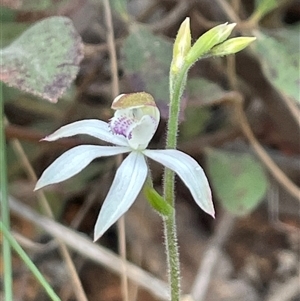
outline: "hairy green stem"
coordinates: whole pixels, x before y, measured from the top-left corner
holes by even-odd
[[[166,168],[164,175],[164,198],[174,209],[171,215],[164,219],[165,241],[167,256],[169,278],[171,293],[170,291],[171,301],[179,301],[180,297],[180,265],[178,248],[177,237],[176,223],[175,198],[174,172]],[[175,149],[177,145],[178,121],[179,120],[180,104],[181,97],[184,89],[188,67],[183,67],[176,76],[170,72],[170,100],[169,115],[166,145],[166,149]]]
[[[1,200],[0,198],[1,206],[1,220],[4,225],[8,230],[10,227],[10,218],[8,201],[7,184],[7,177],[6,154],[6,141],[5,136],[4,113],[3,85],[0,81],[0,170],[0,188]],[[4,281],[3,285],[4,291],[4,300],[13,300],[12,285],[12,272],[11,249],[10,244],[6,237],[3,237],[2,242],[2,249],[3,255],[2,257],[4,269]]]

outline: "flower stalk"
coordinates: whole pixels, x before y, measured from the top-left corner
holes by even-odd
[[[191,37],[189,23],[189,17],[182,24],[180,28],[174,44],[173,57],[170,70],[169,79],[170,104],[169,109],[169,117],[167,127],[166,149],[176,149],[177,143],[178,124],[180,108],[180,102],[186,81],[188,68],[185,63],[186,49],[190,50]],[[168,267],[168,272],[170,287],[170,295],[172,301],[179,301],[180,297],[180,264],[177,238],[175,202],[175,175],[173,171],[165,167],[163,188],[164,190],[164,200],[174,208],[171,214],[163,219],[164,227],[164,233]],[[181,45],[181,49],[185,51],[176,51],[176,45]],[[175,65],[176,62],[182,62],[181,65]],[[185,41],[186,46],[182,45]]]
[[[191,35],[190,31],[189,18],[186,18],[181,25],[174,43],[173,53],[173,57],[170,70],[169,81],[170,98],[169,115],[167,130],[166,149],[176,149],[179,119],[180,101],[186,85],[187,75],[188,71],[195,62],[200,59],[211,56],[226,55],[238,52],[255,40],[255,38],[237,38],[226,41],[236,24],[222,24],[215,27],[205,33],[191,46]],[[171,301],[179,301],[180,297],[180,266],[176,228],[175,195],[174,172],[165,167],[164,178],[164,198],[174,209],[170,215],[164,219],[165,239],[165,243],[167,250],[167,257],[169,272],[169,277],[171,293]]]

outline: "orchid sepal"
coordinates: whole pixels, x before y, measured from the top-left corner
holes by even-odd
[[[142,151],[145,155],[153,160],[158,162],[175,172],[181,179],[190,191],[195,201],[199,207],[214,218],[215,212],[213,204],[211,192],[207,178],[203,170],[197,162],[197,161],[188,155],[178,150],[171,149],[161,150],[150,150],[149,149]]]
[[[85,145],[81,145],[73,148],[69,150],[64,153],[53,162],[43,173],[37,182],[34,190],[37,190],[46,186],[57,183],[61,182],[70,178],[77,174],[93,161],[95,159],[99,157],[110,156],[125,153],[130,151],[130,148],[122,146],[117,147],[115,146],[107,146]]]
[[[144,156],[139,152],[131,152],[121,164],[117,171],[114,179],[109,191],[103,204],[94,229],[94,241],[98,240],[103,234],[109,228],[130,208],[141,190],[147,176],[148,168]]]

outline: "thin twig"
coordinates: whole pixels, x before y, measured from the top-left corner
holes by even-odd
[[[286,106],[290,112],[292,117],[293,117],[298,125],[299,129],[300,127],[300,110],[296,103],[291,100],[288,96],[284,95],[282,95],[282,99],[283,99],[286,105]]]
[[[83,256],[103,266],[117,274],[121,274],[120,267],[123,261],[112,252],[99,245],[93,243],[88,237],[62,225],[51,219],[41,215],[15,198],[10,196],[9,199],[9,205],[12,212],[20,217],[30,221],[45,231],[52,236],[64,242],[67,246]],[[126,262],[126,267],[127,275],[131,281],[133,281],[156,297],[161,300],[168,300],[169,292],[168,284],[156,278],[152,275],[132,263]]]
[[[227,1],[221,0],[216,0],[227,16],[230,20],[231,21],[236,23],[240,23],[241,21],[239,17],[234,11],[230,5],[229,5]]]
[[[56,250],[57,246],[57,242],[53,240],[50,241],[46,243],[41,243],[35,242],[21,234],[17,232],[12,230],[11,232],[13,236],[20,246],[23,248],[31,251],[37,253],[48,251],[55,248]]]
[[[229,92],[223,97],[217,100],[214,104],[223,103],[231,103],[234,107],[235,111],[234,115],[243,133],[246,137],[250,143],[256,154],[261,161],[266,167],[271,174],[287,192],[300,202],[300,190],[298,186],[292,182],[273,160],[260,144],[254,135],[249,124],[246,116],[243,109],[243,97],[239,92],[233,91],[235,92]]]
[[[112,84],[112,91],[113,97],[116,97],[119,93],[119,84],[118,71],[118,67],[116,51],[114,39],[114,32],[112,18],[109,0],[105,0],[103,1],[105,12],[105,17],[107,33],[106,34],[107,40],[110,59],[111,68]]]
[[[107,52],[109,47],[107,43],[93,44],[84,43],[84,56],[86,59],[94,56],[98,56],[100,52]],[[119,39],[115,39],[115,44],[116,46],[120,46],[124,39],[125,38],[117,38]]]
[[[252,131],[245,114],[243,108],[243,96],[239,92],[234,91],[226,93],[223,97],[218,99],[213,102],[214,105],[225,103],[229,103],[233,105],[236,113],[232,115],[235,117],[245,137],[247,138],[256,154],[261,161],[266,167],[270,173],[287,192],[297,200],[300,202],[300,188],[287,177],[286,175],[278,166],[270,156],[264,149],[256,138]],[[212,105],[211,101],[210,103],[206,105]]]
[[[191,300],[200,301],[204,301],[214,270],[217,265],[219,259],[222,252],[222,247],[230,234],[232,229],[235,222],[235,218],[229,213],[225,212],[221,219],[220,223],[218,225],[215,233],[211,240],[207,249],[203,257],[196,277],[191,290]]]
[[[300,202],[300,190],[298,186],[291,181],[272,159],[268,154],[263,148],[254,135],[247,120],[246,116],[243,109],[242,104],[241,98],[236,98],[235,101],[236,102],[235,107],[237,114],[238,121],[245,136],[246,136],[257,155],[272,175],[287,191],[291,195]]]
[[[110,59],[111,70],[112,82],[112,90],[113,98],[117,96],[120,93],[119,88],[118,65],[115,43],[113,24],[111,10],[109,0],[104,0],[105,19],[107,31],[107,41]],[[123,216],[117,221],[118,228],[118,232],[119,252],[121,256],[122,260],[122,271],[121,284],[123,300],[125,301],[129,301],[128,282],[126,270],[126,256],[127,258],[126,249],[126,238],[125,221],[125,217]],[[116,158],[116,165],[120,166],[122,162],[122,155],[118,155]]]
[[[234,55],[230,55],[226,57],[227,66],[226,64],[228,78],[230,87],[233,90],[237,90],[238,85],[238,81],[236,71],[236,60]]]
[[[182,18],[186,16],[187,13],[191,7],[192,1],[188,1],[188,0],[183,1],[179,0],[177,4],[168,14],[168,15],[163,18],[159,21],[147,26],[149,29],[155,32],[160,31],[160,30],[172,27],[175,24]]]
[[[136,18],[136,21],[143,23],[145,23],[147,19],[149,19],[156,11],[157,13],[157,6],[158,6],[160,1],[158,0],[154,0],[147,4],[149,5],[141,12],[139,14]]]
[[[266,301],[283,301],[296,300],[297,297],[300,293],[299,279],[299,275],[298,275],[294,277],[293,277],[284,283],[279,285],[278,286],[273,292],[271,295],[266,298]]]
[[[218,22],[212,21],[204,17],[198,10],[195,10],[191,12],[192,14],[191,19],[192,19],[197,22],[200,26],[207,30],[212,28],[213,27],[218,25],[220,23]]]

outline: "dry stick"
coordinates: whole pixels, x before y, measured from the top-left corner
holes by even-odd
[[[80,280],[75,267],[68,250],[64,243],[61,240],[57,239],[59,249],[61,253],[62,257],[65,261],[67,266],[73,287],[76,298],[80,301],[88,301],[84,291]],[[33,182],[37,182],[37,177],[23,149],[19,140],[15,139],[10,142],[12,146],[19,158],[29,178]],[[48,202],[42,190],[37,192],[37,197],[41,206],[48,217],[53,219],[53,214]]]
[[[70,224],[70,227],[75,230],[76,229],[78,229],[81,223],[84,219],[90,209],[95,202],[96,198],[97,197],[95,192],[93,193],[88,195],[87,199],[81,207],[80,209],[72,220]]]
[[[163,18],[159,21],[153,24],[146,26],[151,30],[156,31],[156,32],[166,28],[169,28],[178,22],[178,20],[179,20],[184,17],[190,8],[193,1],[189,1],[185,0],[185,1],[180,0],[175,7],[169,12],[167,16]]]
[[[297,300],[293,298],[295,298],[300,295],[299,276],[300,275],[298,275],[291,278],[283,284],[279,284],[274,290],[272,294],[266,298],[266,301],[282,301]]]
[[[107,43],[106,42],[104,43],[96,44],[92,44],[84,43],[84,56],[85,58],[89,58],[98,55],[102,52],[107,52],[109,47]],[[123,41],[123,38],[119,38],[114,40],[115,45],[120,46]]]
[[[220,223],[218,224],[217,229],[204,255],[197,273],[194,283],[193,283],[190,296],[191,300],[200,301],[204,300],[208,290],[210,281],[219,258],[222,253],[222,247],[227,239],[235,222],[235,218],[229,213],[225,212],[221,219]]]
[[[226,99],[231,101],[234,106],[236,113],[235,115],[243,133],[249,141],[254,150],[259,158],[276,180],[296,199],[300,202],[300,191],[299,187],[290,180],[285,174],[277,165],[263,148],[258,141],[254,135],[251,129],[246,116],[243,109],[243,98],[241,94],[236,92],[231,92],[230,98]]]
[[[243,109],[243,96],[239,92],[233,91],[227,93],[221,98],[220,98],[212,103],[215,104],[229,103],[233,105],[236,112],[232,115],[234,115],[243,133],[249,141],[256,154],[261,161],[266,167],[271,174],[287,192],[300,202],[300,188],[289,179],[273,160],[260,144],[254,135],[249,124],[246,116]]]
[[[232,22],[238,23],[242,22],[241,21],[238,15],[236,15],[236,14],[232,8],[228,3],[227,1],[221,0],[217,0],[217,1],[226,14]]]
[[[190,13],[192,13],[191,18],[192,19],[197,22],[200,26],[208,30],[215,26],[219,25],[219,23],[215,21],[211,21],[203,16],[198,10],[195,10]]]
[[[9,196],[9,205],[12,212],[22,218],[30,221],[42,229],[50,235],[64,242],[67,246],[83,256],[103,266],[119,275],[121,273],[120,268],[122,260],[111,251],[99,245],[93,243],[90,238],[58,223],[54,220],[41,215],[34,210],[20,202],[16,198]],[[132,263],[126,262],[126,269],[129,279],[136,283],[143,288],[152,294],[160,300],[168,300],[169,294],[169,289],[168,284],[140,268]]]
[[[105,12],[105,17],[107,32],[107,39],[108,47],[110,58],[111,69],[112,83],[112,89],[113,97],[116,97],[119,93],[119,84],[118,71],[118,67],[116,51],[114,39],[114,32],[112,18],[109,0],[105,0],[103,1]]]
[[[159,4],[160,0],[155,0],[147,4],[148,6],[141,12],[139,14],[136,18],[137,23],[138,22],[145,23],[147,19],[149,19],[156,11],[157,13],[157,7]]]
[[[112,84],[112,91],[113,97],[116,97],[119,93],[118,65],[115,45],[114,38],[114,33],[112,17],[110,5],[109,0],[105,0],[103,1],[105,13],[105,19],[107,31],[107,40],[109,52],[111,68]],[[125,301],[129,301],[128,286],[128,282],[126,270],[126,242],[125,219],[124,215],[117,221],[118,229],[118,238],[119,252],[121,256],[122,260],[121,268],[122,266],[121,284],[123,299]],[[122,162],[122,155],[118,155],[116,159],[116,165],[119,166]]]
[[[36,253],[48,251],[51,249],[58,247],[56,241],[52,240],[46,243],[40,243],[33,241],[25,236],[17,232],[12,230],[11,233],[20,246],[22,246],[23,249],[26,249],[32,251]]]
[[[282,95],[282,98],[284,101],[291,114],[291,115],[295,120],[299,127],[300,129],[300,110],[297,106],[296,103],[291,100],[288,96]]]
[[[226,57],[227,65],[227,72],[230,88],[233,90],[237,90],[238,86],[238,81],[236,71],[236,62],[235,57],[234,55],[230,55]]]
[[[254,135],[248,122],[245,114],[243,108],[243,98],[241,94],[237,93],[236,92],[236,96],[231,99],[237,112],[237,119],[244,134],[247,138],[258,156],[268,169],[274,177],[288,192],[300,202],[300,190],[282,171],[263,148],[258,141]],[[217,1],[231,20],[238,23],[241,22],[239,18],[231,8],[227,2],[223,0],[217,0]],[[294,119],[296,119],[300,128],[299,110],[289,98],[283,98]],[[231,65],[231,70],[233,67]]]
[[[232,5],[234,12],[238,13],[240,9],[241,5],[241,0],[232,0]]]

